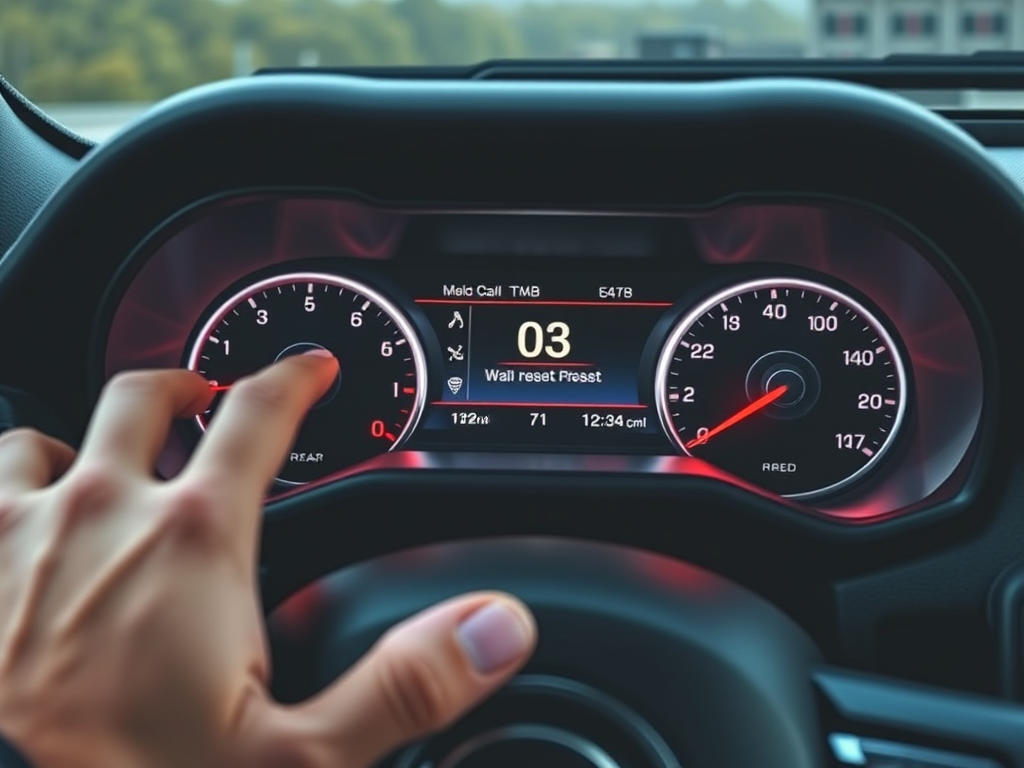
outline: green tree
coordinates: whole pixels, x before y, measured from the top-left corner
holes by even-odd
[[[0,0],[0,70],[31,98],[40,101],[157,99],[195,85],[233,75],[235,50],[251,45],[254,66],[292,66],[312,61],[325,66],[417,64],[468,64],[491,58],[574,56],[597,45],[611,45],[613,54],[632,55],[636,36],[644,31],[677,29],[705,24],[719,28],[730,43],[757,39],[800,40],[806,33],[802,21],[784,13],[768,0],[748,0],[741,5],[728,0],[651,1],[638,5],[616,5],[598,1],[558,0],[504,8],[479,0],[466,4],[434,0]]]

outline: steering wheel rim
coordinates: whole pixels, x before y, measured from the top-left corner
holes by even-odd
[[[563,723],[536,722],[545,701],[558,699],[557,686],[484,724],[468,719],[440,738],[447,746],[424,742],[399,759],[396,766],[460,765],[450,756],[490,728],[554,727],[606,750],[610,732],[619,727],[645,740],[649,763],[621,762],[660,768],[674,768],[657,746],[660,738],[681,765],[699,768],[811,768],[824,762],[810,673],[821,658],[813,642],[794,622],[761,597],[710,572],[662,555],[612,544],[543,537],[511,537],[434,545],[381,556],[322,579],[280,606],[268,619],[274,668],[290,685],[275,692],[286,700],[300,700],[316,693],[348,668],[390,626],[436,602],[466,591],[497,588],[518,595],[537,616],[540,638],[536,654],[523,672],[596,691],[596,696],[648,724],[646,729],[621,725],[631,717],[612,717],[620,725],[584,726],[570,732]]]
[[[55,369],[48,350],[67,349],[59,364],[69,374],[31,382],[33,390],[60,403],[67,380],[103,359],[104,316],[94,329],[70,328],[63,337],[47,337],[42,304],[21,315],[17,294],[63,267],[64,279],[53,285],[48,302],[62,306],[104,306],[104,294],[132,270],[128,252],[140,252],[162,223],[203,199],[255,189],[354,189],[367,196],[428,204],[471,199],[488,204],[544,204],[707,206],[733,193],[764,191],[868,202],[931,236],[938,252],[955,253],[971,284],[983,286],[988,261],[968,258],[979,247],[1010,264],[1024,235],[1024,201],[1018,188],[986,159],[978,146],[941,119],[888,95],[852,86],[782,80],[685,86],[623,84],[369,83],[347,78],[291,75],[202,88],[172,100],[90,156],[75,175],[58,190],[0,264],[0,322],[38,328],[33,338],[14,338],[8,348],[26,371]],[[470,466],[441,466],[422,484],[406,483],[405,493],[429,487],[438,492],[439,515],[427,530],[422,509],[398,509],[401,499],[381,505],[399,471],[343,478],[268,507],[264,552],[268,605],[333,568],[397,548],[457,537],[533,533],[591,536],[667,548],[664,514],[636,508],[610,524],[577,512],[582,499],[598,499],[614,488],[617,500],[647,492],[647,499],[701,501],[722,519],[697,511],[678,521],[684,535],[717,525],[714,543],[730,542],[730,528],[741,515],[750,540],[772,527],[846,546],[906,533],[963,510],[975,501],[982,479],[1010,458],[992,459],[999,370],[986,369],[986,415],[962,492],[929,510],[857,529],[812,517],[807,512],[708,478],[665,479],[641,490],[635,476],[590,476],[578,471],[543,473],[522,469],[485,474]],[[460,512],[466,494],[530,484],[536,492],[575,493],[573,510],[540,508],[517,518]],[[311,529],[291,523],[336,515],[343,505],[347,516],[368,515],[390,528],[381,535],[351,536],[343,547],[325,540],[305,563],[296,554]],[[623,150],[610,160],[613,172],[579,181],[566,172],[537,189],[537,158],[550,153],[558,169],[584,168],[614,140]],[[664,177],[644,185],[644,161],[669,162],[710,179],[706,189],[691,188]],[[1018,325],[1014,307],[991,302],[992,338],[1009,350]],[[93,257],[70,265],[54,260],[88,242]],[[1020,406],[1007,402],[1001,416],[1010,423]],[[94,397],[104,376],[97,366],[91,381]],[[429,128],[411,138],[406,127],[415,124]],[[89,398],[83,396],[78,417],[88,412]],[[265,163],[250,162],[257,151]]]

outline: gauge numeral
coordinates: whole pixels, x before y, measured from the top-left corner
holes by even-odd
[[[868,349],[864,350],[843,350],[844,364],[848,366],[869,367],[873,365],[875,360],[875,352],[871,350]]]
[[[568,356],[571,346],[569,341],[570,329],[566,323],[559,321],[549,323],[545,329],[536,321],[526,321],[519,326],[517,337],[517,345],[520,355],[526,358],[536,358],[543,352],[553,358],[560,359]],[[545,338],[545,331],[549,335]]]
[[[267,361],[285,357],[313,346],[344,352],[343,371],[317,405],[316,417],[305,420],[294,437],[294,447],[275,478],[279,484],[303,485],[387,451],[401,443],[418,421],[426,398],[424,355],[417,333],[402,312],[386,296],[345,276],[310,272],[281,274],[252,283],[213,308],[203,326],[195,334],[186,366],[206,377],[213,395],[205,410],[193,418],[198,432],[206,431],[225,401],[224,396],[238,380],[253,373]]]
[[[832,315],[824,316],[822,315],[808,315],[809,327],[812,332],[833,332],[838,330],[839,324],[838,316]]]
[[[837,433],[835,436],[838,448],[841,449],[861,450],[866,436],[863,434]]]
[[[874,394],[862,393],[858,395],[858,409],[863,410],[880,410],[883,406],[883,397],[879,394]]]
[[[883,462],[904,425],[909,388],[899,345],[873,311],[833,288],[804,279],[778,276],[752,279],[711,294],[680,317],[665,336],[657,358],[654,399],[662,427],[680,453],[695,456],[770,491],[790,498],[815,499],[859,484],[868,471]]]

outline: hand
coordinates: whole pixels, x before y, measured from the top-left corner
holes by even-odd
[[[153,479],[153,469],[174,417],[191,417],[208,407],[212,393],[204,379],[188,371],[139,372],[115,377],[102,395],[80,452],[28,429],[0,435],[0,729],[40,768],[364,768],[400,744],[448,724],[504,682],[524,663],[535,642],[535,626],[525,606],[504,594],[480,593],[450,600],[392,629],[364,659],[326,691],[302,705],[280,706],[268,696],[268,657],[255,578],[262,502],[307,410],[327,389],[337,372],[335,359],[308,355],[288,358],[232,387],[186,468],[170,482]]]

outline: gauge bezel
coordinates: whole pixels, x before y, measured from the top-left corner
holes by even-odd
[[[842,480],[824,487],[795,494],[778,494],[784,498],[805,501],[834,495],[849,488],[876,469],[898,441],[901,434],[907,410],[910,389],[902,348],[875,312],[847,293],[818,281],[793,277],[762,277],[728,285],[693,305],[674,323],[659,352],[655,373],[655,405],[661,427],[678,451],[687,456],[698,458],[686,448],[673,423],[665,386],[675,351],[684,337],[705,314],[720,304],[746,293],[773,288],[786,288],[813,291],[846,305],[863,318],[890,350],[899,388],[899,397],[893,426],[888,437],[879,449],[862,467]]]
[[[410,413],[405,425],[393,444],[382,453],[394,452],[404,444],[417,427],[425,408],[428,386],[427,358],[420,337],[412,323],[396,302],[366,283],[347,276],[328,272],[301,271],[285,273],[246,283],[244,287],[234,292],[228,298],[217,303],[205,322],[195,334],[189,349],[186,365],[189,370],[196,371],[205,342],[213,331],[236,306],[255,294],[287,284],[306,282],[326,283],[340,289],[352,291],[366,298],[381,308],[387,314],[407,340],[412,355],[417,384],[417,389]],[[301,487],[310,483],[292,481],[276,478],[276,482],[284,486]],[[202,433],[207,431],[200,414],[193,418]]]

